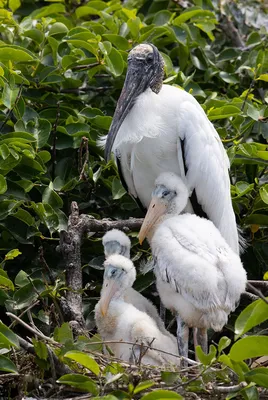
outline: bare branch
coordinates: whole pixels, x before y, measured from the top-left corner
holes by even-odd
[[[88,142],[88,138],[84,137],[82,137],[82,138],[79,150],[79,174],[80,172],[79,180],[83,180],[85,181],[87,180],[87,176],[85,174],[85,169],[89,159]],[[85,153],[84,162],[83,160],[83,149],[85,149]]]
[[[225,15],[221,14],[222,20],[219,25],[221,29],[225,34],[231,41],[234,47],[243,48],[245,47],[245,44],[239,32],[235,26],[234,25],[231,19]]]
[[[231,386],[225,386],[227,387],[221,386],[212,386],[212,391],[220,393],[231,393],[236,392],[244,388],[248,385],[247,383],[242,381],[239,384]]]
[[[255,288],[250,282],[249,280],[247,283],[247,287],[260,298],[267,304],[268,304],[268,301],[261,291]]]
[[[6,315],[15,320],[19,323],[25,328],[38,337],[53,344],[58,346],[60,344],[51,338],[46,336],[42,333],[33,328],[18,317],[12,313],[8,312],[6,312]]]

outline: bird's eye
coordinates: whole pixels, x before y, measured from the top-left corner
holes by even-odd
[[[154,57],[152,53],[149,53],[147,56],[146,60],[151,63],[153,61]]]
[[[113,269],[111,272],[111,276],[115,276],[116,272],[116,269]]]
[[[167,197],[165,196],[169,195],[170,191],[166,190],[164,190],[162,194],[162,197]]]

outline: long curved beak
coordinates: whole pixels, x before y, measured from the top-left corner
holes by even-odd
[[[100,309],[103,317],[104,316],[108,313],[107,312],[108,308],[111,301],[116,292],[119,290],[119,285],[117,281],[115,280],[111,280],[105,279],[103,283],[102,292],[101,290]]]
[[[138,236],[139,242],[141,244],[142,244],[145,238],[160,218],[160,217],[164,215],[166,210],[166,205],[162,202],[161,202],[159,198],[155,197],[153,197],[149,206],[145,217]]]
[[[118,100],[112,123],[107,137],[105,149],[105,159],[107,163],[110,158],[111,151],[117,134],[121,126],[127,115],[132,108],[138,96],[145,91],[148,87],[150,83],[150,79],[149,75],[141,68],[130,68],[128,69],[124,85],[120,96]]]

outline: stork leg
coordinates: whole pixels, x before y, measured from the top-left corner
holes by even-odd
[[[208,344],[207,333],[207,329],[205,328],[193,328],[193,332],[194,346],[196,349],[196,346],[200,345],[204,353],[207,354],[208,352]],[[195,351],[195,355],[196,361],[200,361],[199,360]]]
[[[189,328],[179,315],[178,314],[176,318],[177,322],[177,337],[179,354],[184,357],[188,357],[188,352],[189,332]],[[182,367],[188,366],[188,364],[186,360],[182,360],[182,364],[181,362]]]
[[[208,344],[207,329],[205,328],[198,328],[197,332],[197,336],[198,342],[200,345],[204,353],[207,354],[208,352]]]
[[[165,326],[166,314],[166,310],[162,302],[161,301],[160,299],[160,316],[164,323]]]

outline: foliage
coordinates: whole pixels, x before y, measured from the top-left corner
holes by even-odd
[[[60,231],[66,228],[71,201],[76,200],[81,211],[97,217],[124,218],[143,215],[122,187],[116,168],[112,162],[105,164],[102,151],[96,144],[97,138],[108,131],[116,103],[124,81],[127,63],[127,53],[134,45],[145,41],[154,43],[162,53],[166,66],[166,83],[179,86],[193,94],[201,104],[220,135],[230,157],[233,205],[240,225],[244,230],[249,246],[242,258],[250,278],[261,279],[267,269],[268,183],[267,178],[268,90],[267,12],[264,1],[222,2],[220,8],[216,0],[198,0],[186,2],[162,0],[91,1],[86,2],[1,0],[0,5],[0,225],[1,234],[0,306],[7,311],[29,318],[28,308],[36,326],[47,336],[52,335],[59,346],[54,349],[60,360],[71,368],[71,373],[59,378],[59,382],[84,389],[97,396],[100,390],[121,382],[126,391],[124,395],[114,391],[106,398],[130,398],[142,383],[134,384],[125,369],[118,366],[111,372],[84,350],[90,348],[89,339],[83,338],[74,339],[69,325],[65,324],[58,310],[60,297],[65,289],[64,262],[57,252]],[[244,362],[248,358],[267,354],[266,337],[258,336],[258,325],[267,321],[267,306],[261,299],[243,309],[235,324],[236,341],[228,353],[224,353],[225,346],[230,346],[230,341],[221,337],[217,350],[214,346],[206,357],[199,351],[200,359],[203,363],[203,382],[197,380],[189,384],[189,390],[205,390],[205,384],[211,377],[211,365],[218,367],[213,379],[231,382],[228,367],[234,372],[238,382],[248,382],[248,387],[238,389],[244,398],[258,399],[256,386],[267,387],[267,374],[262,368],[252,369]],[[83,296],[88,329],[94,329],[93,311],[102,281],[103,252],[99,236],[95,235],[85,240],[82,249],[82,257],[85,286]],[[22,333],[17,326],[7,327],[10,322],[6,316],[0,326],[0,367],[2,371],[16,372],[19,368],[12,356],[12,349],[20,347],[15,333]],[[43,341],[36,340],[34,344],[35,360],[41,371],[50,369],[49,352]],[[140,291],[157,301],[152,295],[153,279],[152,273],[139,276],[135,284]],[[224,30],[225,16],[233,21],[244,44],[243,49],[235,47],[233,38]],[[147,250],[139,248],[135,233],[131,233],[135,261],[148,255]],[[140,391],[144,399],[161,398],[162,393],[145,394],[152,382]],[[165,394],[165,398],[180,398],[171,392]],[[169,381],[175,372],[167,372]],[[245,341],[252,343],[246,348]]]

